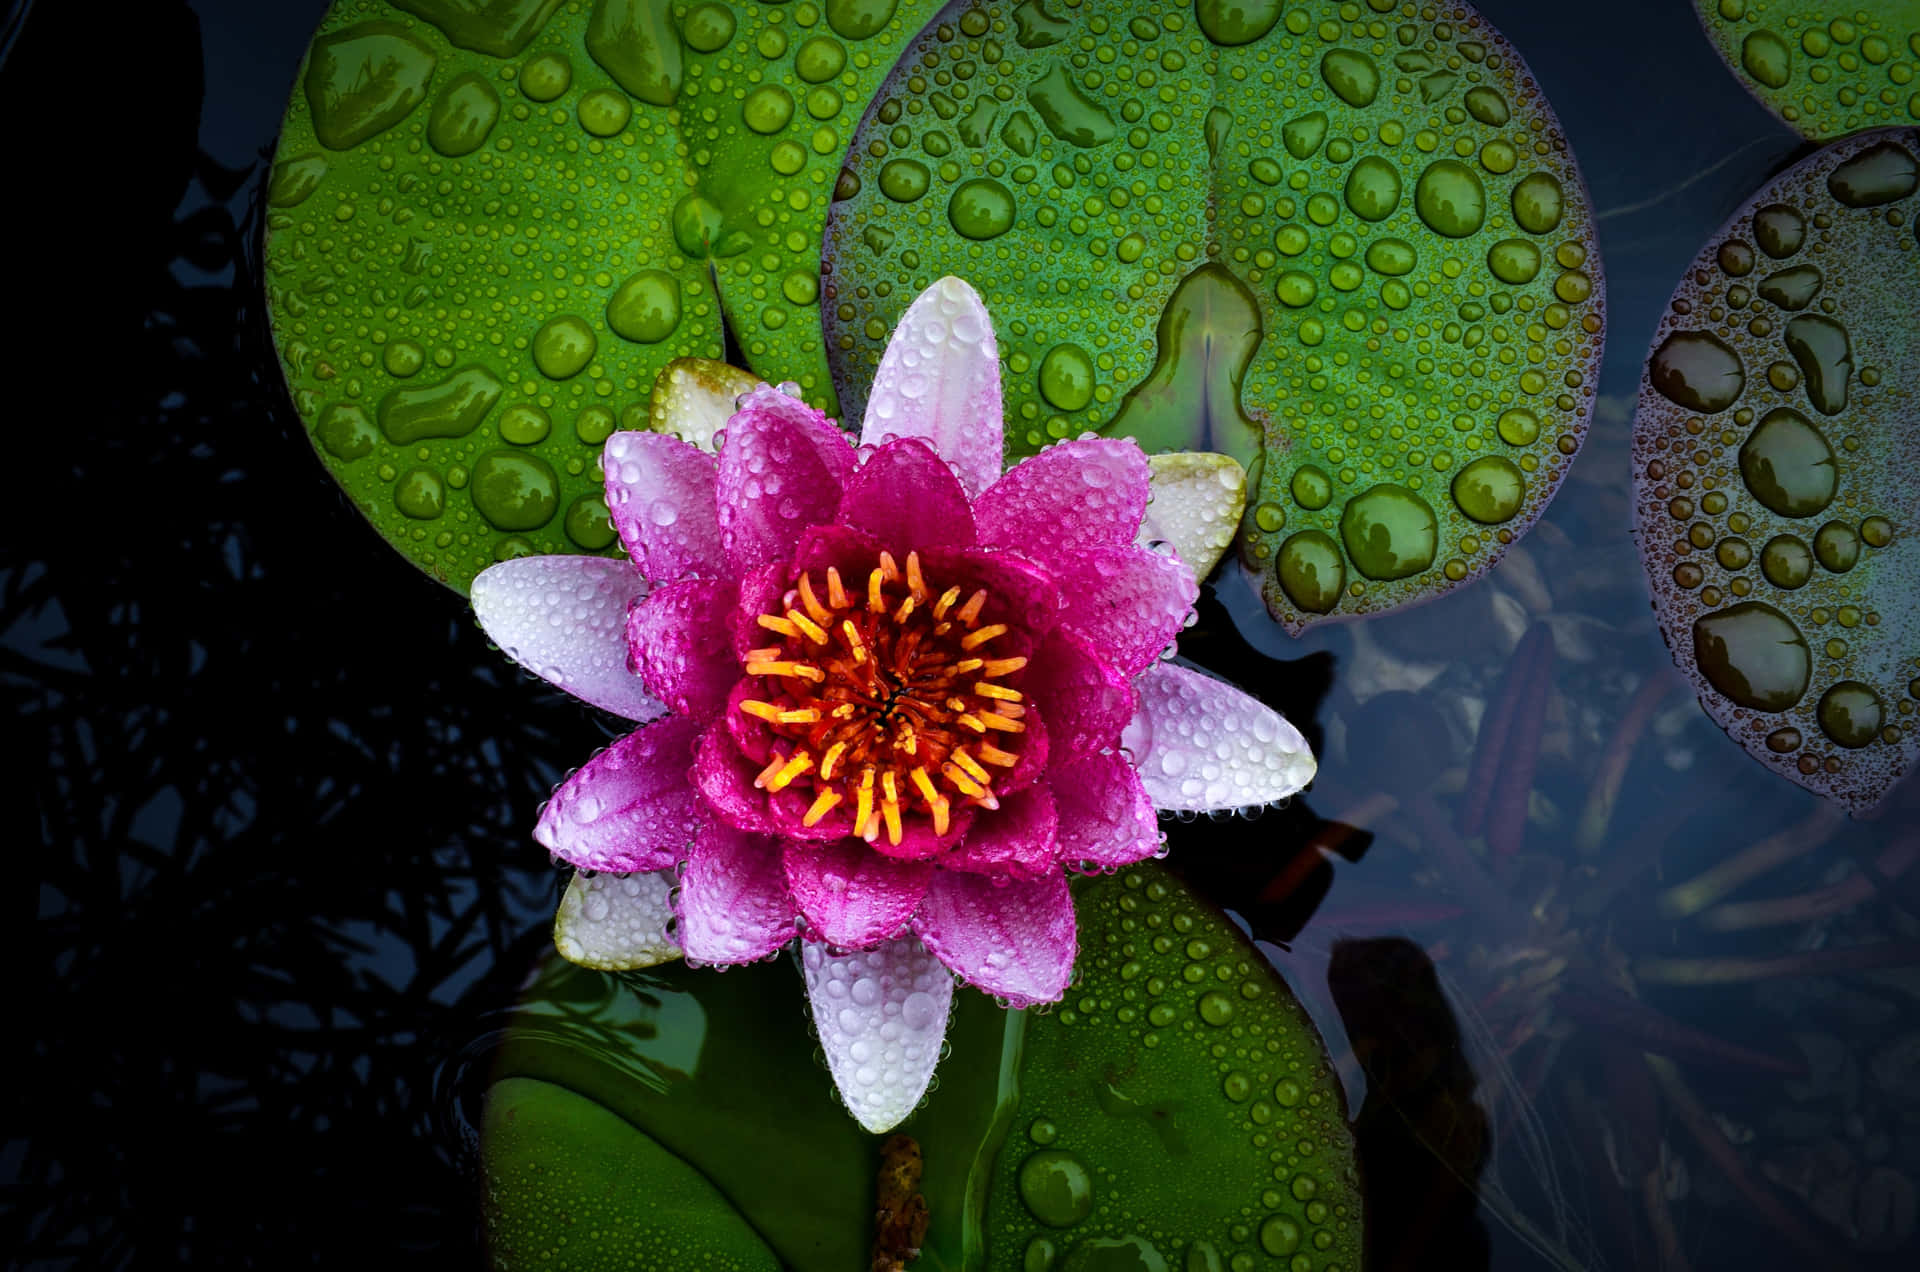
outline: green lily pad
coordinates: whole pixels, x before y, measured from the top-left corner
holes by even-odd
[[[1814,139],[1832,139],[1866,128],[1910,123],[1920,117],[1920,85],[1914,77],[1920,62],[1920,11],[1908,0],[1849,0],[1845,5],[1823,0],[1694,0],[1695,9],[1709,38],[1736,76],[1760,102],[1802,135]]]
[[[635,1246],[663,1266],[694,1266],[750,1272],[777,1272],[783,1265],[751,1227],[692,1166],[603,1106],[564,1087],[532,1079],[508,1078],[491,1088],[483,1133],[490,1147],[491,1189],[482,1207],[487,1239],[497,1267],[523,1267],[564,1250],[568,1269],[630,1269]],[[523,1204],[530,1198],[542,1198],[544,1205]]]
[[[1860,810],[1877,802],[1920,751],[1914,717],[1920,684],[1920,493],[1911,476],[1920,462],[1920,347],[1913,338],[1913,298],[1920,293],[1920,128],[1874,130],[1830,145],[1768,182],[1706,243],[1658,326],[1641,389],[1633,449],[1637,533],[1664,637],[1708,713],[1755,758],[1794,782]]]
[[[906,303],[942,274],[965,276],[989,300],[1003,354],[1010,448],[1021,453],[1089,429],[1137,437],[1149,450],[1217,450],[1243,462],[1251,480],[1241,553],[1275,617],[1295,632],[1327,617],[1376,612],[1459,585],[1489,567],[1542,511],[1579,446],[1592,408],[1604,322],[1591,204],[1553,113],[1513,47],[1466,5],[1415,11],[1387,1],[1127,9],[1029,0],[949,7],[908,47],[861,124],[828,221],[823,315],[834,376],[851,411]]]
[[[835,410],[818,317],[820,238],[834,182],[860,110],[905,44],[937,6],[930,0],[836,0],[779,5],[694,0],[336,0],[320,26],[289,104],[267,193],[266,288],[275,343],[294,404],[326,466],[378,531],[425,571],[459,590],[494,560],[535,552],[615,552],[596,467],[601,442],[615,427],[646,427],[655,378],[676,357],[723,357],[722,313],[758,376],[798,382],[811,402]]]
[[[1361,1208],[1340,1089],[1306,1015],[1240,932],[1155,864],[1075,885],[1083,951],[1079,982],[1057,1011],[1007,1013],[971,990],[957,995],[946,1055],[929,1099],[902,1129],[922,1144],[931,1224],[917,1269],[1132,1268],[1290,1267],[1358,1270]],[[805,1272],[863,1266],[871,1235],[877,1146],[837,1104],[808,1029],[798,973],[784,960],[720,973],[675,966],[616,977],[550,960],[535,981],[500,1051],[482,1145],[495,1267],[524,1266],[563,1250],[585,1267],[616,1256],[641,1269],[683,1268],[693,1247],[754,1267],[750,1232],[784,1265]],[[685,1199],[689,1238],[675,1251],[660,1246],[648,1197],[656,1192]],[[533,1130],[502,1131],[507,1109],[538,1113]]]

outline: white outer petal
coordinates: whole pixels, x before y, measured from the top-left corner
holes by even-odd
[[[554,923],[554,942],[559,953],[570,962],[596,970],[615,971],[645,968],[681,957],[683,951],[668,930],[673,914],[670,898],[675,883],[671,872],[665,870],[627,875],[575,873],[562,898]]]
[[[891,437],[925,437],[954,470],[970,498],[976,498],[1000,477],[1005,457],[997,346],[989,314],[977,293],[962,280],[946,276],[928,287],[906,310],[883,355],[868,395],[860,444],[877,445]]]
[[[719,361],[700,358],[677,358],[668,363],[656,378],[651,399],[650,421],[653,431],[670,434],[710,454],[718,451],[713,438],[734,413],[737,398],[762,383],[756,376]]]
[[[1246,470],[1232,456],[1204,451],[1155,455],[1148,458],[1152,494],[1136,541],[1143,546],[1156,539],[1171,543],[1199,582],[1207,578],[1234,539],[1247,500]]]
[[[1156,809],[1205,811],[1263,805],[1292,796],[1312,779],[1317,765],[1303,736],[1279,714],[1235,687],[1185,667],[1161,662],[1134,679],[1139,706],[1121,738]]]
[[[665,714],[665,707],[646,693],[638,677],[628,670],[625,631],[628,606],[649,587],[630,562],[624,560],[578,556],[530,556],[496,564],[478,574],[469,592],[475,616],[487,634],[514,662],[585,702],[636,721],[647,722]]]
[[[913,1112],[927,1088],[942,1047],[954,988],[953,977],[917,939],[908,935],[867,950],[836,955],[817,942],[802,942],[802,968],[818,1034],[840,1095],[855,1119],[868,1131],[878,1133],[891,1129]]]

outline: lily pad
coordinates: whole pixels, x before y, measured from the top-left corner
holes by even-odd
[[[945,273],[968,277],[990,301],[1003,356],[1010,449],[1021,453],[1089,429],[1137,437],[1150,451],[1213,450],[1239,459],[1251,477],[1241,554],[1274,616],[1295,632],[1327,617],[1376,612],[1459,585],[1492,565],[1542,511],[1579,447],[1592,409],[1604,320],[1590,201],[1553,112],[1514,48],[1466,5],[1415,11],[1385,1],[1123,9],[1026,0],[1021,3],[952,4],[908,47],[862,121],[828,221],[823,316],[835,381],[849,400],[870,378],[892,326],[917,290]]]
[[[1920,521],[1920,489],[1911,476],[1920,462],[1920,347],[1913,338],[1913,298],[1920,293],[1920,129],[1872,130],[1820,150],[1763,186],[1705,245],[1657,328],[1641,388],[1633,449],[1637,534],[1664,637],[1708,713],[1755,758],[1799,784],[1857,809],[1873,805],[1911,764],[1920,742],[1913,718],[1920,693],[1920,555],[1911,534]]]
[[[1801,134],[1812,139],[1833,139],[1861,129],[1910,123],[1920,117],[1920,86],[1914,75],[1920,64],[1920,11],[1908,0],[1849,0],[1844,5],[1825,0],[1693,0],[1705,32],[1735,75],[1761,103]]]
[[[1082,945],[1080,983],[1053,1013],[1005,1012],[971,990],[957,995],[947,1054],[929,1099],[902,1130],[921,1143],[931,1224],[917,1269],[983,1269],[1145,1267],[1297,1266],[1354,1271],[1360,1267],[1360,1202],[1341,1093],[1306,1015],[1240,932],[1155,864],[1075,884]],[[617,978],[552,961],[541,970],[501,1048],[482,1145],[494,1266],[523,1266],[564,1250],[584,1267],[616,1256],[641,1269],[683,1268],[696,1247],[728,1266],[755,1267],[751,1233],[783,1264],[804,1272],[865,1266],[879,1145],[838,1108],[806,1027],[798,973],[784,960],[720,973],[677,966]],[[657,1190],[687,1199],[688,1240],[665,1247],[647,1199]]]
[[[660,0],[335,0],[322,23],[289,103],[267,193],[266,288],[273,334],[295,407],[327,468],[379,532],[428,573],[460,590],[494,560],[535,552],[616,552],[596,466],[601,442],[617,427],[646,427],[655,378],[676,357],[723,357],[722,313],[758,376],[798,382],[813,403],[835,409],[817,315],[821,230],[841,158],[859,113],[904,44],[937,7],[931,0],[834,0],[783,5]]]

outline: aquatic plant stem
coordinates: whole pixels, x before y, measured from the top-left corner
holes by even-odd
[[[1804,1076],[1804,1064],[1721,1040],[1690,1025],[1674,1019],[1620,991],[1593,981],[1563,986],[1556,999],[1556,1005],[1567,1016],[1606,1035],[1630,1041],[1637,1048],[1679,1060],[1700,1061],[1793,1077]]]
[[[1489,705],[1481,726],[1456,825],[1462,834],[1470,836],[1485,833],[1497,802],[1518,774],[1509,774],[1506,767],[1517,760],[1526,764],[1526,789],[1530,789],[1533,770],[1531,754],[1537,748],[1538,730],[1533,731],[1535,744],[1524,758],[1516,755],[1510,743],[1530,697],[1543,695],[1545,684],[1536,685],[1536,665],[1544,660],[1549,674],[1553,649],[1551,630],[1545,623],[1536,623],[1521,639],[1507,665],[1500,690]],[[1524,820],[1524,793],[1520,809]],[[1537,709],[1544,711],[1544,700]]]
[[[1634,975],[1641,983],[1704,986],[1920,965],[1920,941],[1906,941],[1814,951],[1767,957],[1734,957],[1691,959],[1647,959],[1634,964]]]
[[[1609,829],[1625,777],[1640,739],[1661,703],[1672,693],[1686,686],[1677,674],[1663,668],[1641,684],[1619,722],[1597,769],[1575,835],[1575,847],[1577,855],[1588,856],[1598,853]]]
[[[1650,1054],[1644,1057],[1669,1105],[1704,1152],[1722,1172],[1730,1183],[1753,1205],[1763,1219],[1816,1266],[1825,1266],[1831,1261],[1831,1247],[1810,1230],[1765,1183],[1756,1178],[1686,1082],[1678,1067],[1671,1060]]]
[[[1830,886],[1794,896],[1741,903],[1727,903],[1708,910],[1699,917],[1700,926],[1712,931],[1724,932],[1820,920],[1840,914],[1875,897],[1885,882],[1902,876],[1920,855],[1920,835],[1904,838],[1881,853],[1876,862],[1878,880],[1863,871]]]
[[[1655,1241],[1660,1272],[1690,1272],[1690,1265],[1685,1256],[1666,1199],[1661,1171],[1657,1167],[1647,1171],[1641,1179],[1640,1194]]]
[[[1698,913],[1750,880],[1821,846],[1836,833],[1844,821],[1844,812],[1836,805],[1822,800],[1806,818],[1725,859],[1694,879],[1664,891],[1656,900],[1656,910],[1664,917],[1679,918]]]

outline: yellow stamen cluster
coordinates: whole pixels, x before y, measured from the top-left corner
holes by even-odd
[[[739,710],[767,724],[775,738],[771,756],[754,784],[773,793],[793,787],[815,792],[802,822],[812,827],[844,804],[850,804],[853,833],[898,846],[908,817],[925,816],[936,834],[947,834],[956,810],[969,804],[996,809],[995,772],[1017,764],[1026,708],[1021,690],[1003,681],[1018,677],[1028,660],[1023,656],[992,657],[994,641],[1005,649],[1008,625],[979,622],[991,598],[984,588],[965,597],[957,585],[939,593],[927,582],[917,553],[908,553],[904,567],[885,551],[860,587],[849,590],[837,567],[825,570],[824,596],[810,573],[802,573],[778,610],[758,616],[758,625],[780,641],[748,652],[746,673],[764,678],[764,694],[741,701]]]

